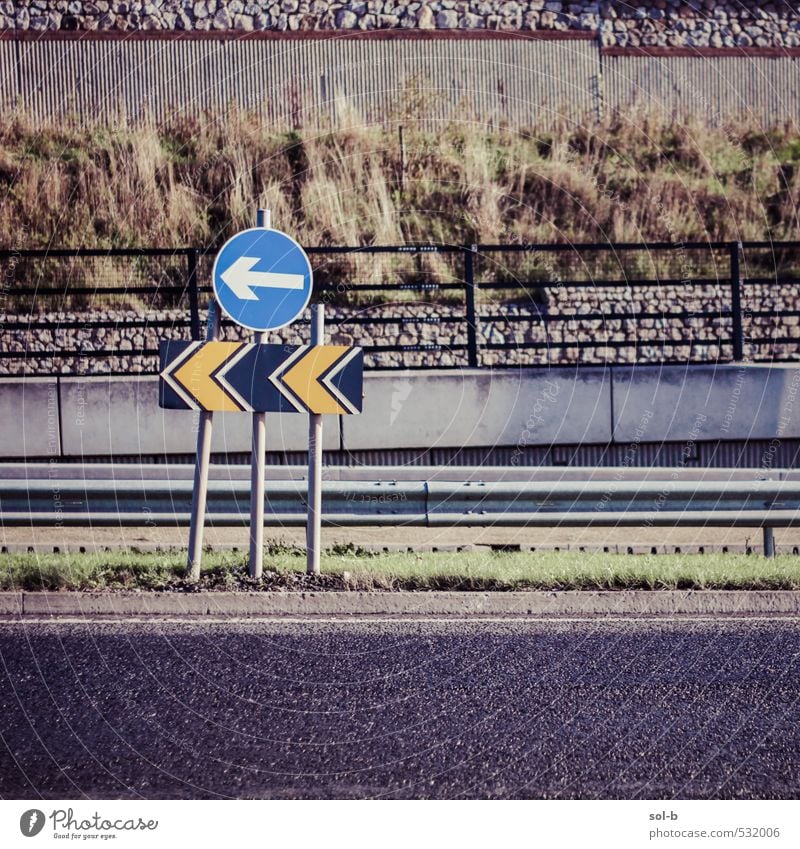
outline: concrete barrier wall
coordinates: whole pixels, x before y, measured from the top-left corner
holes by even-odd
[[[348,450],[386,448],[418,448],[476,446],[529,446],[555,444],[607,443],[611,438],[611,410],[610,371],[600,368],[587,368],[579,371],[557,370],[490,371],[486,370],[367,373],[365,380],[364,413],[360,416],[350,416],[343,419],[343,446]]]
[[[59,392],[59,380],[55,378],[35,378],[24,380],[0,379],[0,453],[6,457],[36,456],[57,458],[62,455]]]
[[[717,366],[657,366],[506,371],[464,370],[371,372],[366,375],[364,411],[360,416],[325,417],[324,446],[327,450],[415,449],[477,447],[525,448],[529,446],[699,442],[705,440],[760,440],[800,438],[800,365],[738,364]],[[192,454],[195,449],[197,414],[158,409],[157,377],[65,378],[0,380],[0,456],[6,458]],[[268,417],[267,444],[269,451],[304,451],[307,446],[307,417],[288,414]],[[213,452],[238,453],[250,450],[251,418],[245,414],[228,413],[215,416]]]
[[[61,378],[63,457],[110,455],[189,454],[195,452],[199,415],[190,411],[161,410],[158,406],[158,378],[94,378]],[[249,452],[251,444],[251,415],[219,412],[214,418],[212,451],[223,453]],[[301,414],[269,416],[267,431],[267,450],[272,451],[296,451],[307,449],[307,418]],[[323,447],[334,450],[340,448],[339,417],[331,417],[324,432]]]
[[[659,367],[655,366],[623,367],[615,369],[613,378],[614,438],[616,442],[692,442],[721,439],[742,440],[800,437],[800,365],[736,364],[723,366]]]

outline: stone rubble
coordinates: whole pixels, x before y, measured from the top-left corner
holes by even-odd
[[[604,47],[696,47],[711,48],[760,47],[800,47],[800,2],[744,0],[718,3],[711,0],[644,0],[638,5],[617,0],[602,2],[560,2],[553,0],[490,2],[483,0],[431,0],[427,2],[399,2],[392,0],[356,0],[352,3],[321,0],[140,0],[0,0],[0,30],[114,30],[122,32],[163,30],[220,32],[340,30],[344,31],[392,29],[444,30],[577,31],[594,33]]]

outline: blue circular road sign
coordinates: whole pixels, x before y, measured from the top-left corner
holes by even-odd
[[[236,234],[223,245],[215,260],[212,273],[214,294],[224,312],[237,323],[247,328],[258,331],[274,330],[287,326],[304,311],[310,299],[313,282],[312,270],[307,255],[296,241],[281,231],[262,228],[252,228]]]

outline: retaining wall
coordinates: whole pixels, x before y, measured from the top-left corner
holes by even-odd
[[[506,448],[510,465],[525,465],[525,450],[534,446],[676,443],[686,446],[686,459],[691,459],[696,445],[705,440],[791,440],[800,438],[800,365],[726,365],[558,369],[399,371],[367,373],[363,415],[325,418],[325,449],[331,451],[466,449],[477,446]],[[0,380],[0,457],[80,458],[84,456],[168,456],[193,454],[196,441],[196,413],[160,410],[157,405],[157,378],[78,378]],[[215,418],[213,451],[226,454],[248,452],[250,445],[250,416],[219,413]],[[299,415],[270,415],[267,430],[269,451],[302,451],[306,448],[307,418]]]
[[[640,0],[636,4],[617,0],[566,2],[559,0],[424,0],[415,3],[392,0],[188,0],[5,0],[0,3],[0,27],[19,32],[67,31],[162,32],[341,31],[409,31],[454,30],[471,31],[500,30],[547,33],[585,33],[599,39],[604,46],[653,45],[721,48],[739,46],[800,46],[800,16],[797,4],[786,0],[721,2],[710,0]]]

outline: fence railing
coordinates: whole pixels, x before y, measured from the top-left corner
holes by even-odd
[[[690,243],[443,245],[307,248],[315,274],[314,299],[328,304],[330,340],[364,346],[367,368],[466,367],[588,363],[783,361],[800,359],[800,242],[698,242]],[[157,372],[159,338],[199,338],[211,292],[210,277],[214,248],[0,251],[0,374]],[[304,318],[273,337],[275,341],[305,341]],[[225,338],[246,338],[246,332],[223,321]]]

